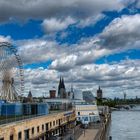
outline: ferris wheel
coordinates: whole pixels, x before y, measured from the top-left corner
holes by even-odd
[[[16,48],[11,45],[10,43],[6,42],[0,42],[0,100],[5,100],[11,102],[17,101],[21,99],[20,97],[22,96],[24,89],[24,76],[22,62],[19,55],[18,56]]]

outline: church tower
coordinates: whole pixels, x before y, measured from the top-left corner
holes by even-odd
[[[60,79],[58,89],[58,97],[61,98],[67,98],[67,94],[66,91],[63,77],[60,77]]]
[[[100,85],[97,91],[97,99],[102,99],[103,97],[103,93],[101,87],[100,89]]]

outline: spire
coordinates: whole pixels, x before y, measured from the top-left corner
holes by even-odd
[[[60,75],[60,77],[58,89],[60,89],[61,88],[62,80]]]
[[[32,94],[31,91],[29,91],[28,96],[28,98],[32,98]]]
[[[102,90],[100,86],[99,87],[97,91],[98,93],[102,93]]]
[[[60,96],[61,83],[62,79],[61,81],[61,75],[60,78],[58,88],[58,96]]]
[[[62,98],[66,98],[67,97],[66,94],[65,86],[63,77],[60,77],[60,79],[58,89],[58,97]]]
[[[60,75],[60,79],[59,84],[60,86],[62,82],[61,77]]]
[[[65,86],[63,76],[62,78],[62,86],[61,84],[62,88],[66,89],[65,88]]]

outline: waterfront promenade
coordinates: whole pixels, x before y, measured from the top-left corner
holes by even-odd
[[[101,124],[94,124],[90,126],[86,129],[83,129],[83,131],[79,138],[77,139],[80,140],[106,140],[107,138],[108,131],[111,119],[111,114],[109,114],[103,119]]]
[[[83,132],[79,138],[77,139],[80,140],[94,140],[96,135],[97,135],[97,133],[99,129],[85,129],[85,133],[83,130]]]

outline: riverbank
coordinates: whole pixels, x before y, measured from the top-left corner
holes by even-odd
[[[108,138],[108,134],[111,120],[111,113],[107,114],[104,118],[103,122],[99,130],[98,131],[98,132],[95,137],[94,140],[107,140]]]
[[[78,140],[94,140],[96,135],[97,135],[97,134],[99,130],[100,129],[85,129],[85,132],[81,133],[83,134],[79,136],[81,137],[78,138]]]
[[[109,129],[111,120],[111,113],[108,114],[104,116],[105,117],[101,116],[101,123],[95,124],[90,124],[88,127],[88,128],[82,130],[82,132],[78,138],[77,140],[108,140]]]

